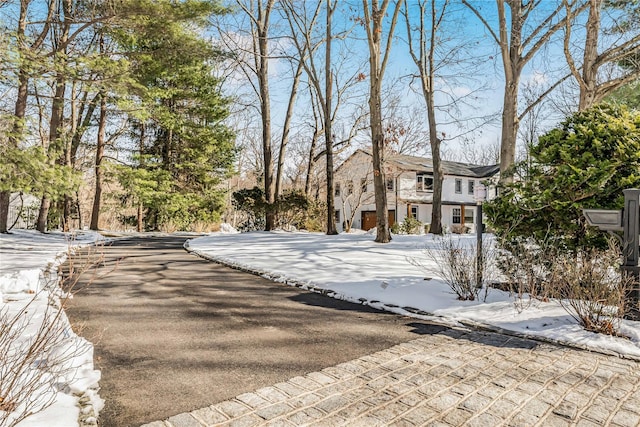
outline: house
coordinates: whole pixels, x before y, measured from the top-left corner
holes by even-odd
[[[385,160],[385,168],[388,208],[390,225],[403,221],[408,215],[426,224],[431,222],[433,191],[433,168],[432,159],[414,156],[388,154]],[[474,232],[477,221],[475,193],[485,184],[488,199],[495,197],[495,185],[500,165],[482,166],[457,162],[441,161],[444,174],[442,196],[442,224],[447,230],[459,229]],[[350,228],[371,229],[376,227],[376,221],[371,152],[357,150],[335,170],[335,219],[339,230]]]

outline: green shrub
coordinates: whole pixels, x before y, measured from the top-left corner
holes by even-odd
[[[419,234],[421,230],[422,226],[421,222],[415,218],[411,216],[407,216],[403,221],[400,227],[400,234]]]
[[[488,221],[500,238],[511,239],[519,237],[541,240],[551,231],[554,235],[553,244],[565,250],[572,251],[581,248],[606,247],[607,241],[603,233],[587,225],[582,213],[582,208],[620,209],[623,205],[623,189],[640,186],[640,113],[630,111],[623,107],[602,104],[573,115],[539,139],[538,143],[530,147],[530,160],[515,165],[515,181],[500,188],[500,195],[484,205]]]

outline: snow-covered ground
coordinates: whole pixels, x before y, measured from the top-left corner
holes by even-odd
[[[227,232],[189,240],[188,249],[205,257],[259,273],[271,279],[325,292],[332,296],[411,316],[443,322],[487,325],[534,337],[539,337],[584,348],[640,359],[640,322],[623,321],[619,329],[628,339],[587,332],[555,301],[543,302],[536,300],[529,301],[525,310],[516,309],[514,298],[505,292],[490,288],[485,302],[483,293],[479,301],[459,301],[446,284],[432,272],[434,263],[425,253],[427,247],[439,248],[432,235],[422,236],[397,235],[389,244],[377,244],[369,234],[342,234],[335,236],[301,232],[260,232],[236,234]],[[451,236],[460,240],[460,245],[475,245],[476,237],[471,235]]]
[[[3,355],[13,360],[15,352],[23,352],[31,345],[39,327],[47,320],[55,319],[56,342],[48,353],[35,358],[21,376],[23,384],[27,379],[38,377],[35,393],[30,393],[31,398],[38,396],[41,402],[50,398],[53,404],[42,411],[28,417],[19,423],[17,427],[70,427],[79,425],[81,410],[84,424],[90,425],[95,423],[95,417],[104,404],[97,393],[100,372],[93,368],[93,345],[75,334],[63,312],[59,318],[54,318],[59,308],[61,295],[55,274],[56,266],[63,262],[68,251],[79,246],[91,244],[102,238],[96,233],[84,232],[73,235],[53,232],[46,234],[23,230],[14,230],[9,234],[0,234],[0,314],[5,325],[6,320],[19,316],[20,322],[13,328],[20,333],[14,340],[0,340],[0,351],[8,351]],[[2,425],[11,425],[10,419],[23,411],[25,406],[17,406]],[[4,370],[9,368],[5,363],[0,369],[0,375],[10,375]],[[10,401],[11,396],[2,396],[5,404]],[[0,420],[7,414],[0,410]],[[46,373],[38,375],[44,366]],[[54,367],[53,360],[60,363]],[[37,401],[33,408],[38,409]]]
[[[373,236],[366,234],[343,234],[336,236],[299,232],[245,233],[236,235],[230,227],[223,227],[224,232],[191,240],[186,244],[190,250],[203,256],[260,273],[272,279],[323,292],[336,297],[411,316],[455,324],[459,322],[488,325],[531,336],[536,336],[591,349],[640,358],[640,322],[623,321],[620,331],[631,339],[618,338],[586,332],[554,301],[546,302],[534,301],[524,310],[516,310],[513,297],[504,292],[491,289],[486,298],[473,302],[457,300],[449,288],[433,271],[433,263],[424,252],[427,247],[438,248],[433,236],[394,236],[392,243],[382,245],[373,242]],[[41,292],[44,285],[55,280],[45,274],[61,262],[69,249],[98,241],[100,236],[93,233],[80,233],[72,237],[61,233],[40,234],[35,232],[18,230],[0,236],[0,314],[8,318],[27,309],[29,324],[13,345],[13,350],[27,344],[53,301],[55,308],[60,292]],[[65,362],[63,373],[56,378],[42,377],[56,387],[50,396],[54,398],[54,404],[20,422],[17,427],[70,427],[79,425],[78,419],[83,418],[86,424],[91,424],[104,404],[97,393],[100,372],[93,367],[93,346],[72,331],[64,315],[60,320],[64,333],[56,350],[57,354],[73,353],[73,357]],[[475,236],[454,236],[464,245],[475,245]],[[37,360],[28,372],[36,372],[44,361]]]

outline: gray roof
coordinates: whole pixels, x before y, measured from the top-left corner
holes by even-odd
[[[485,166],[466,163],[447,161],[442,160],[442,166],[444,174],[449,175],[478,178],[486,178],[496,175],[500,169],[498,164]],[[427,158],[415,156],[394,154],[386,157],[385,162],[393,165],[402,170],[421,172],[433,172],[433,163],[431,158]],[[358,150],[368,155],[372,154],[364,150]]]

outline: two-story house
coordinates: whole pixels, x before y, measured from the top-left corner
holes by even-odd
[[[433,193],[433,166],[432,159],[406,155],[388,155],[385,160],[385,168],[389,221],[392,226],[396,221],[401,222],[408,216],[412,216],[425,224],[431,221]],[[376,221],[371,154],[363,150],[357,150],[338,167],[335,174],[335,218],[339,231],[348,228],[356,228],[368,230],[376,227]],[[477,222],[475,193],[480,186],[488,183],[486,194],[487,199],[495,198],[495,187],[491,184],[496,182],[499,171],[499,165],[484,166],[455,162],[443,161],[442,224],[450,230],[457,226],[473,232]]]

